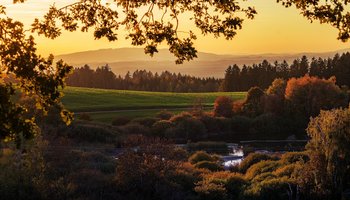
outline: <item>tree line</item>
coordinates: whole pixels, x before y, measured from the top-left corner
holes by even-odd
[[[258,64],[248,65],[244,65],[240,68],[237,64],[228,67],[225,72],[225,76],[220,86],[220,91],[246,91],[252,87],[257,86],[263,89],[267,89],[270,84],[274,79],[279,78],[287,80],[293,77],[297,78],[308,74],[311,76],[315,76],[328,79],[334,75],[336,78],[337,85],[342,86],[350,86],[350,52],[341,55],[337,54],[332,58],[325,59],[319,58],[312,58],[311,61],[305,56],[300,59],[296,59],[289,65],[286,61],[280,62],[276,61],[272,64],[266,60],[265,60]]]
[[[342,86],[350,86],[350,52],[341,55],[337,54],[332,58],[325,59],[321,58],[313,58],[310,60],[305,56],[299,59],[295,59],[290,65],[285,61],[280,62],[276,61],[273,64],[265,60],[258,64],[239,66],[235,64],[228,67],[225,71],[224,79],[212,78],[201,78],[188,75],[178,74],[165,71],[159,74],[144,70],[137,70],[132,73],[128,72],[123,76],[114,74],[108,65],[99,67],[95,70],[86,65],[75,69],[73,73],[67,79],[67,85],[71,86],[108,89],[133,90],[167,92],[211,92],[222,91],[226,92],[239,91],[246,91],[255,86],[259,87],[263,89],[267,89],[271,82],[277,78],[281,78],[287,80],[293,77],[298,78],[307,74],[318,77],[328,79],[335,75],[337,85]]]
[[[159,74],[144,70],[137,70],[132,73],[128,72],[123,77],[120,75],[118,76],[113,73],[108,65],[96,68],[96,70],[92,69],[87,65],[76,69],[67,79],[67,85],[72,86],[80,87],[99,88],[108,89],[131,90],[151,91],[166,92],[214,92],[218,90],[221,80],[216,78],[200,78],[192,76],[173,73],[166,71]]]

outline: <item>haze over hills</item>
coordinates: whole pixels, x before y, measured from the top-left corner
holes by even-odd
[[[86,64],[93,68],[94,68],[108,64],[115,74],[125,75],[129,71],[134,71],[138,69],[144,69],[159,73],[166,70],[172,72],[185,74],[202,77],[215,77],[220,78],[224,76],[224,70],[230,65],[235,64],[242,66],[243,64],[250,65],[254,63],[259,63],[265,59],[270,62],[286,60],[290,64],[294,59],[299,58],[305,55],[309,58],[316,57],[320,57],[325,58],[332,57],[337,53],[342,53],[350,51],[350,49],[318,53],[307,53],[285,54],[267,54],[245,55],[222,55],[210,53],[199,52],[198,57],[194,61],[186,62],[182,65],[176,65],[174,56],[166,49],[160,49],[158,53],[153,57],[144,54],[144,50],[141,48],[119,48],[117,49],[105,49],[72,53],[56,56],[56,59],[62,59],[75,67],[80,67]]]

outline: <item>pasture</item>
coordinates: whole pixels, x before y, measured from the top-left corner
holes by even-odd
[[[218,96],[229,96],[234,100],[244,99],[246,95],[246,92],[225,92],[203,93],[180,93],[158,92],[133,91],[100,89],[90,88],[66,87],[63,92],[64,94],[62,101],[66,108],[78,114],[84,112],[89,114],[94,121],[109,122],[116,116],[139,117],[152,116],[161,110],[167,109],[175,112],[180,112],[192,107],[200,99],[203,106],[210,109],[213,105],[215,100]]]

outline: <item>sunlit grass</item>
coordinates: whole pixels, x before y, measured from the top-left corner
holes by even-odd
[[[216,97],[221,96],[229,96],[233,99],[236,100],[245,98],[246,92],[225,92],[203,93],[180,93],[158,92],[131,91],[121,90],[116,90],[98,89],[88,88],[68,87],[63,91],[65,95],[62,100],[63,104],[72,111],[79,112],[105,111],[116,110],[134,110],[155,108],[159,109],[174,108],[180,108],[191,107],[197,99],[201,99],[203,106],[212,106]]]

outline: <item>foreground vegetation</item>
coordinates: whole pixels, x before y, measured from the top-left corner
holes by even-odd
[[[119,199],[144,200],[157,199],[188,200],[192,199],[209,200],[226,200],[230,199],[249,200],[312,199],[316,200],[333,199],[345,199],[350,185],[350,137],[350,106],[349,108],[324,111],[317,117],[313,118],[308,127],[308,135],[310,139],[305,152],[298,152],[276,153],[271,155],[252,153],[245,157],[244,161],[228,170],[224,170],[219,156],[208,154],[202,151],[194,152],[189,152],[184,149],[176,147],[167,140],[145,137],[134,133],[121,140],[117,127],[98,126],[87,123],[75,123],[72,127],[46,128],[44,138],[37,138],[30,143],[26,142],[27,150],[25,154],[18,150],[8,147],[2,153],[0,160],[0,193],[3,199]],[[117,146],[122,147],[122,151],[115,151]]]
[[[228,96],[217,97],[214,102],[214,108],[208,113],[199,102],[189,112],[175,113],[164,111],[157,113],[152,117],[135,118],[115,117],[109,125],[92,122],[90,114],[81,114],[78,120],[68,127],[59,120],[59,110],[52,109],[45,118],[35,109],[26,111],[36,116],[36,123],[40,125],[41,135],[31,140],[22,141],[17,149],[14,143],[2,143],[0,158],[0,194],[3,199],[129,199],[134,200],[167,199],[178,200],[188,199],[221,200],[236,199],[240,200],[291,199],[301,199],[329,200],[345,198],[350,187],[350,112],[348,92],[336,86],[334,79],[323,79],[307,76],[286,80],[276,79],[266,92],[257,87],[251,88],[243,100],[234,101]],[[225,170],[220,156],[207,153],[225,153],[226,144],[218,141],[233,141],[249,139],[286,139],[291,134],[295,134],[294,138],[309,138],[308,144],[300,152],[274,153],[268,154],[246,153],[243,163]],[[35,107],[29,98],[22,97],[20,103],[29,107]],[[106,94],[105,90],[70,88],[71,89],[91,91]],[[145,95],[154,93],[128,92],[129,96]],[[187,149],[180,148],[174,143],[188,143]],[[115,91],[114,95],[120,95],[120,91]]]

